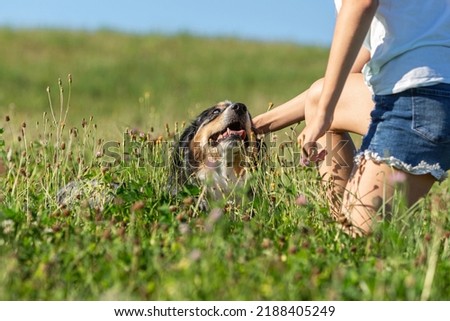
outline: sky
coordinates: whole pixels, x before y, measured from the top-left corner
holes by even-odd
[[[17,0],[9,1],[3,0],[0,6],[0,26],[16,28],[59,28],[88,30],[107,29],[135,33],[159,33],[172,34],[182,32],[203,36],[228,36],[252,40],[290,42],[309,45],[330,46],[335,17],[333,0],[70,0]]]

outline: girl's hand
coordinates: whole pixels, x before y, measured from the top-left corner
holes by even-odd
[[[323,160],[325,158],[326,154],[325,146],[320,146],[317,144],[317,140],[324,135],[330,128],[332,123],[333,117],[326,114],[322,116],[316,115],[303,130],[298,137],[297,140],[302,149],[303,156],[302,161],[303,165],[309,165],[311,162],[316,163]]]

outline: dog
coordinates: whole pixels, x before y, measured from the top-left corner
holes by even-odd
[[[246,105],[238,102],[223,101],[205,110],[196,117],[180,136],[174,147],[169,177],[169,185],[172,195],[176,195],[188,184],[199,186],[204,186],[208,197],[213,199],[226,198],[234,191],[245,185],[249,176],[250,168],[257,163],[261,149],[261,142],[257,137],[251,116]]]
[[[236,195],[246,190],[250,171],[259,161],[263,144],[257,137],[251,116],[245,104],[223,101],[203,111],[186,127],[173,146],[171,161],[169,168],[168,188],[172,196],[177,196],[187,185],[193,185],[204,188],[206,198],[200,195],[198,205],[201,210],[208,210],[208,200],[226,199],[235,203],[248,195]],[[69,205],[77,202],[81,199],[87,199],[90,207],[103,209],[104,204],[111,202],[119,184],[108,185],[94,179],[95,180],[82,180],[70,182],[58,191],[56,201],[60,206]]]

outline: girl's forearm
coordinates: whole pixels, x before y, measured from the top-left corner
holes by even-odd
[[[335,30],[328,63],[324,81],[324,86],[320,100],[318,114],[324,117],[332,117],[335,107],[343,88],[346,80],[354,64],[370,26],[378,5],[378,0],[344,0],[340,11],[337,18]]]
[[[258,133],[266,133],[276,131],[283,128],[299,122],[305,120],[305,104],[306,92],[304,92],[283,104],[269,111],[255,117],[254,117],[253,121],[255,128]]]

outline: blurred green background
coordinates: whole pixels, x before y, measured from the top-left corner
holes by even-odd
[[[253,42],[228,38],[200,38],[185,34],[173,36],[151,35],[132,35],[108,31],[86,32],[43,30],[16,30],[4,28],[0,30],[0,109],[3,117],[10,116],[13,126],[18,126],[25,121],[31,124],[41,119],[44,111],[50,112],[46,89],[49,85],[54,108],[59,109],[58,77],[62,79],[67,99],[67,76],[71,73],[73,80],[68,125],[78,125],[82,118],[94,117],[104,137],[114,137],[121,134],[126,127],[147,130],[153,126],[157,132],[163,130],[164,125],[189,120],[205,108],[225,99],[247,103],[253,115],[264,112],[271,102],[277,105],[295,96],[323,74],[327,57],[327,49],[319,47],[307,47],[286,43]]]

